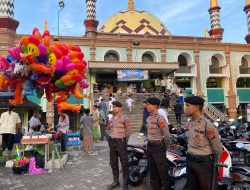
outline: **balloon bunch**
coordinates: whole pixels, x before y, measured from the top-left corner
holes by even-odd
[[[34,95],[34,91],[39,99],[45,94],[48,101],[55,100],[59,111],[69,110],[77,113],[81,107],[80,103],[75,105],[67,101],[71,93],[77,98],[85,98],[90,97],[86,94],[82,94],[82,89],[88,88],[88,84],[86,81],[86,62],[84,59],[84,55],[79,46],[76,46],[68,44],[63,44],[57,41],[51,41],[49,31],[45,30],[42,35],[36,27],[33,31],[31,36],[23,36],[20,41],[19,45],[8,49],[8,56],[0,56],[0,91],[3,87],[8,86],[14,89],[14,99],[10,99],[10,103],[15,105],[22,104],[23,95]]]
[[[13,165],[16,167],[20,167],[26,165],[29,161],[29,159],[25,157],[21,157],[21,158],[14,159],[13,161]]]

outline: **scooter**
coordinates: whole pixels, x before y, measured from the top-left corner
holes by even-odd
[[[147,156],[147,149],[144,145],[144,147],[133,146],[129,145],[127,146],[128,158],[129,176],[128,183],[132,186],[136,186],[140,185],[143,181],[144,177],[146,177],[148,169]],[[142,136],[143,136],[143,134],[139,134]]]
[[[236,165],[231,167],[230,170],[230,174],[232,178],[233,182],[233,185],[232,185],[227,189],[232,190],[250,190],[250,167],[247,167],[245,163],[241,164],[243,165]],[[237,148],[245,152],[247,152],[245,156],[247,156],[247,159],[250,155],[250,146],[249,142],[241,143],[243,142],[238,142],[236,145]]]

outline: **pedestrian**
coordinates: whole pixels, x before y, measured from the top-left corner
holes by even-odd
[[[93,152],[93,144],[92,146],[93,140],[93,118],[94,117],[90,116],[90,109],[85,109],[84,112],[84,116],[82,116],[80,122],[82,130],[83,138],[84,154],[92,154]]]
[[[100,103],[98,105],[101,109],[102,110],[104,111],[105,115],[106,118],[107,112],[107,106],[103,99],[101,99]]]
[[[4,152],[7,147],[7,160],[11,160],[11,152],[13,148],[14,140],[14,136],[20,127],[21,125],[21,120],[19,116],[15,111],[14,113],[15,106],[11,105],[10,105],[8,109],[8,111],[2,113],[0,119],[0,134],[2,134],[2,144],[0,150],[0,156],[2,156],[3,150]]]
[[[98,96],[98,105],[101,101],[101,99],[103,99],[100,93]]]
[[[181,116],[183,111],[183,107],[181,103],[177,101],[175,105],[174,106],[174,110],[176,118],[176,121],[178,125],[181,125]]]
[[[213,160],[214,154],[218,154],[219,157],[223,150],[217,130],[214,126],[209,120],[205,118],[202,112],[204,104],[204,99],[198,96],[191,96],[185,98],[185,113],[191,117],[191,119],[187,125],[188,130],[186,135],[187,135],[188,146],[187,153],[187,178],[189,189],[196,190],[211,190],[211,185],[213,170]],[[217,190],[218,188],[218,184],[216,176],[214,189]]]
[[[106,116],[104,112],[101,108],[102,107],[98,106],[99,116],[99,124],[100,126],[101,136],[100,140],[102,141],[104,140],[104,136],[108,141],[108,137],[109,137],[106,132],[106,125],[107,121],[106,120]]]
[[[29,121],[29,133],[31,134],[35,132],[39,132],[41,130],[41,126],[42,126],[41,122],[39,118],[39,114],[38,111],[34,110],[36,111],[33,111],[33,115]]]
[[[142,124],[141,128],[140,133],[143,133],[146,137],[147,135],[147,131],[146,126],[147,122],[146,122],[148,117],[150,114],[147,110],[147,102],[145,101],[143,101],[143,113]]]
[[[132,105],[134,101],[131,97],[130,95],[126,100],[126,103],[129,109],[130,114],[132,111]]]
[[[155,92],[159,92],[160,90],[161,81],[158,76],[154,81],[155,88]]]
[[[165,108],[167,110],[168,110],[170,102],[170,99],[168,95],[166,94],[165,94],[161,102],[161,106]]]
[[[122,105],[119,101],[114,101],[113,104],[114,108],[113,109],[113,113],[114,115],[108,123],[108,127],[111,131],[111,137],[110,137],[108,142],[110,149],[110,164],[112,169],[113,177],[114,182],[107,186],[107,190],[113,189],[120,186],[119,179],[119,174],[118,157],[120,158],[121,166],[122,164],[123,178],[123,190],[128,190],[128,157],[126,148],[130,135],[130,122],[129,118],[128,118],[122,114],[121,113],[121,109]]]
[[[149,98],[146,100],[147,104],[147,109],[150,114],[150,115],[147,119],[148,142],[147,146],[148,156],[148,164],[150,175],[150,182],[153,189],[154,190],[167,190],[171,189],[171,185],[170,180],[168,174],[168,167],[166,155],[166,148],[168,144],[170,139],[170,135],[168,125],[164,118],[158,114],[158,108],[160,104],[160,100],[157,98]]]
[[[95,105],[93,107],[93,138],[96,143],[99,143],[99,138],[100,136],[98,126],[99,128],[99,118],[100,120],[99,115],[98,107],[99,106]]]
[[[159,107],[158,110],[158,114],[162,117],[164,118],[167,123],[168,124],[169,124],[168,115],[167,111],[161,107]]]
[[[61,150],[62,152],[66,151],[67,135],[69,128],[69,116],[65,113],[61,112],[57,113],[59,114],[58,124],[56,125],[57,131],[61,132],[62,134],[60,138],[61,148]]]
[[[113,103],[112,98],[109,98],[108,104],[108,108],[109,112],[112,112],[113,114],[113,106],[112,101]]]

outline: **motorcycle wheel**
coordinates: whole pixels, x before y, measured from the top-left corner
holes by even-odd
[[[129,169],[129,174],[128,183],[132,186],[137,186],[141,184],[143,180],[143,178],[140,173],[140,167],[136,165],[132,165],[134,166],[130,166]]]
[[[179,179],[175,180],[174,189],[175,190],[188,190],[187,185],[187,178],[186,177],[182,177]]]

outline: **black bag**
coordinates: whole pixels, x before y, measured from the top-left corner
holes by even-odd
[[[36,157],[35,158],[36,163],[36,167],[40,168],[44,168],[45,163],[44,156],[40,154],[36,151],[35,151],[32,156]]]

